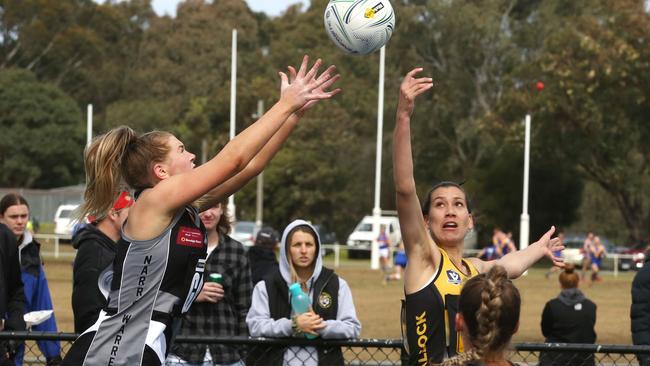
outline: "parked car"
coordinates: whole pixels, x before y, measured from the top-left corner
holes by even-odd
[[[642,268],[644,264],[645,260],[645,248],[616,247],[615,252],[627,256],[619,258],[618,263],[618,269],[623,271],[632,270],[638,270]]]
[[[563,242],[565,247],[562,253],[565,263],[573,263],[577,268],[581,268],[585,254],[583,248],[586,235],[582,234],[566,234]],[[611,241],[604,237],[600,236],[601,243],[605,246],[606,251],[610,254],[614,252],[615,247]]]
[[[259,229],[256,224],[252,221],[237,221],[234,226],[232,232],[231,237],[240,242],[245,246],[249,247],[254,245],[256,236]]]
[[[365,216],[359,223],[350,235],[349,235],[346,243],[348,248],[348,258],[370,258],[370,250],[372,242],[375,238],[373,232],[373,226],[374,216]],[[401,240],[401,235],[398,217],[393,216],[380,216],[379,221],[380,225],[385,225],[387,234],[391,243],[396,246]]]
[[[75,215],[75,210],[80,206],[77,204],[63,204],[58,207],[54,219],[54,225],[55,223],[54,233],[58,235],[65,236],[69,238],[72,234],[73,228],[77,222]]]
[[[335,244],[339,244],[337,237],[335,232],[332,232],[322,225],[318,224],[314,225],[313,225],[316,230],[317,231],[319,236],[322,243],[323,244],[331,245]]]
[[[317,232],[321,242],[321,244],[326,245],[332,245],[339,244],[339,242],[335,232],[330,231],[321,224],[313,225]],[[332,253],[334,250],[330,248],[322,248],[321,252],[323,256],[327,254]]]

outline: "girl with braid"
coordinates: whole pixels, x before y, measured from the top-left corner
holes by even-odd
[[[434,186],[425,197],[421,205],[416,193],[411,146],[410,117],[414,110],[416,97],[424,93],[433,86],[431,78],[416,76],[422,69],[417,67],[406,75],[401,85],[394,134],[393,162],[397,207],[403,240],[408,260],[404,276],[405,303],[402,319],[406,333],[406,345],[410,355],[409,364],[426,365],[430,359],[438,363],[463,351],[463,343],[454,325],[458,306],[458,296],[463,283],[480,273],[486,273],[497,264],[503,266],[509,278],[517,278],[537,261],[545,256],[552,260],[555,265],[563,266],[562,258],[552,256],[553,252],[564,248],[557,238],[550,239],[555,230],[553,226],[540,239],[523,250],[509,253],[498,260],[486,261],[476,258],[463,259],[464,238],[473,229],[474,223],[470,202],[461,186],[453,182],[442,182]]]
[[[180,319],[196,298],[203,286],[203,275],[207,252],[207,234],[198,214],[239,189],[262,170],[282,145],[306,109],[316,102],[333,97],[339,90],[327,91],[338,78],[332,66],[319,76],[320,59],[309,69],[309,59],[306,55],[299,70],[289,67],[289,75],[280,72],[281,82],[280,99],[264,116],[233,139],[213,159],[194,169],[195,155],[187,151],[183,143],[170,133],[157,131],[139,135],[127,127],[119,127],[95,139],[84,152],[87,184],[81,215],[100,215],[108,211],[117,196],[120,183],[124,182],[136,191],[136,199],[123,226],[113,267],[114,273],[107,303],[96,322],[76,339],[62,365],[129,365],[162,365],[180,325]]]
[[[521,303],[519,291],[509,279],[506,270],[500,266],[494,266],[487,273],[481,274],[468,280],[462,288],[458,304],[459,311],[455,319],[456,329],[460,332],[462,340],[468,349],[465,352],[443,362],[442,366],[470,365],[483,366],[509,366],[514,364],[505,358],[506,349],[513,335],[518,330]]]

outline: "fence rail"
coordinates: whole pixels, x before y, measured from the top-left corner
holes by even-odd
[[[268,338],[233,337],[179,336],[174,344],[182,346],[186,352],[204,354],[206,347],[225,347],[238,352],[247,365],[295,364],[316,365],[319,355],[324,355],[340,349],[341,363],[348,365],[408,365],[408,356],[403,349],[401,339],[312,340],[293,338],[272,339]],[[650,357],[650,346],[606,345],[551,343],[517,343],[512,346],[510,359],[517,362],[523,362],[529,365],[553,366],[580,365],[588,366],[595,365],[639,365],[638,357]],[[73,333],[31,332],[0,332],[0,343],[11,341],[15,344],[25,342],[24,366],[46,365],[35,341],[60,341],[63,356],[77,336]],[[167,365],[176,364],[169,358]]]

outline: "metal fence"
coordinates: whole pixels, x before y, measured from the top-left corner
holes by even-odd
[[[41,222],[52,222],[54,218],[58,206],[64,204],[77,204],[83,201],[83,194],[85,187],[84,185],[73,186],[48,189],[3,188],[0,188],[0,197],[10,193],[17,193],[23,196],[29,204],[30,208],[30,215],[34,218]]]
[[[239,354],[246,365],[317,365],[319,357],[325,357],[329,361],[324,364],[339,365],[408,365],[408,356],[403,349],[401,340],[369,339],[341,340],[271,339],[266,338],[189,336],[176,338],[175,344],[183,346],[186,352],[203,355],[207,347],[227,347]],[[650,346],[594,345],[550,343],[519,343],[513,345],[510,356],[511,361],[532,365],[552,366],[639,365],[638,357],[650,357]],[[60,341],[63,357],[77,335],[70,333],[27,332],[0,332],[0,344],[5,346],[25,343],[24,366],[45,365],[45,360],[40,351],[36,341]],[[169,358],[167,365],[183,365],[177,359]]]

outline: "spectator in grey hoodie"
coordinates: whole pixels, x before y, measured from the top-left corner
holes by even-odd
[[[252,304],[246,319],[250,335],[254,337],[304,337],[309,334],[327,339],[355,338],[359,336],[362,327],[357,317],[350,288],[345,280],[339,277],[330,269],[323,267],[320,246],[320,240],[312,225],[301,219],[290,223],[283,233],[280,248],[280,264],[279,268],[257,284],[253,292]],[[340,348],[291,347],[285,350],[277,349],[252,351],[247,364],[272,365],[343,365],[343,356]],[[308,294],[312,301],[312,311],[298,315],[294,314],[291,309],[288,287],[296,282],[301,284],[304,292]]]

